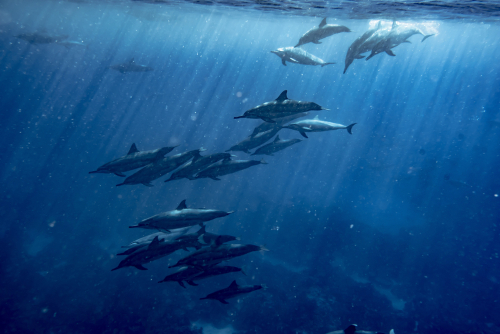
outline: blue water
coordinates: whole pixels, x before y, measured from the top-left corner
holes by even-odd
[[[362,329],[401,333],[500,333],[500,237],[498,226],[500,219],[500,64],[499,23],[470,14],[468,20],[428,19],[422,16],[401,19],[436,35],[421,43],[418,35],[394,49],[396,58],[381,54],[368,61],[356,60],[343,75],[345,53],[351,43],[376,22],[370,18],[337,20],[331,15],[327,21],[348,26],[353,32],[329,36],[321,45],[307,44],[302,48],[326,61],[338,63],[321,68],[288,63],[286,67],[269,51],[295,44],[303,33],[319,23],[320,17],[224,7],[113,2],[16,1],[0,3],[0,190],[0,318],[5,333],[326,333],[356,323]],[[265,159],[269,163],[221,177],[222,181],[184,179],[163,184],[167,176],[153,182],[152,189],[141,185],[116,187],[123,179],[111,174],[87,174],[104,163],[125,154],[133,142],[140,150],[179,145],[170,155],[203,147],[210,153],[222,152],[252,133],[259,120],[233,119],[252,107],[275,99],[286,88],[290,99],[312,101],[332,110],[309,113],[325,120],[343,124],[357,123],[351,136],[344,130],[310,134],[306,140],[295,131],[284,129],[279,132],[281,139],[300,138],[304,141]],[[160,212],[175,209],[184,198],[190,208],[204,207],[236,212],[206,224],[210,232],[240,236],[243,243],[264,245],[271,251],[252,253],[230,261],[229,265],[244,267],[247,275],[231,274],[204,281],[197,287],[183,288],[175,283],[155,283],[173,270],[166,268],[187,254],[183,250],[146,265],[148,272],[129,268],[110,272],[120,262],[116,255],[127,244],[149,232],[127,227]],[[229,305],[198,299],[229,285],[235,278],[239,284],[265,284],[268,288],[231,301]],[[33,45],[12,36],[40,31],[88,44],[68,49],[58,44]],[[154,72],[122,74],[107,67],[129,61],[133,56],[136,63],[153,67]],[[234,151],[239,159],[262,159]],[[383,24],[391,25],[392,17],[387,17]]]

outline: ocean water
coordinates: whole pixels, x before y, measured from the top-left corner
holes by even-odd
[[[358,329],[400,333],[500,333],[500,83],[499,2],[307,2],[145,1],[5,1],[0,4],[0,250],[0,325],[3,333],[324,333],[359,324]],[[271,156],[250,156],[243,152],[230,152],[240,159],[266,160],[267,163],[215,179],[164,181],[168,175],[152,182],[153,188],[139,185],[115,187],[124,180],[112,174],[88,174],[105,163],[126,154],[134,142],[140,151],[178,145],[168,156],[203,147],[206,154],[223,152],[249,135],[262,120],[233,118],[253,107],[276,98],[285,89],[290,99],[316,102],[330,111],[311,111],[308,117],[348,125],[356,122],[351,135],[345,130],[309,133],[307,139],[291,129],[280,129],[280,139],[303,139],[299,143]],[[175,208],[185,198],[189,208],[211,208],[235,213],[207,223],[207,232],[238,236],[244,244],[264,245],[270,251],[254,252],[231,260],[226,264],[244,268],[245,274],[233,273],[200,281],[198,286],[156,283],[175,270],[167,268],[189,253],[182,250],[145,265],[147,272],[130,267],[111,272],[123,257],[116,256],[129,242],[156,231],[127,228],[146,218]],[[345,54],[353,41],[380,21],[388,28],[394,19],[401,25],[412,25],[433,36],[420,43],[421,35],[393,49],[395,58],[383,53],[369,60],[356,60],[343,75]],[[333,64],[323,67],[288,63],[285,67],[271,50],[294,45],[305,32],[318,25],[324,15],[330,23],[348,26],[352,32],[334,35],[301,48]],[[241,285],[264,285],[268,287],[230,300],[228,304],[199,299],[235,281]],[[36,32],[49,36],[63,36],[82,45],[32,44],[14,36]],[[121,73],[108,67],[132,60],[154,71]]]

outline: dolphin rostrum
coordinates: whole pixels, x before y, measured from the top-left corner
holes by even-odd
[[[227,299],[233,298],[243,294],[246,294],[256,290],[262,289],[264,287],[261,285],[257,285],[241,286],[236,283],[234,280],[229,287],[211,293],[205,297],[199,300],[210,299],[218,300],[218,301],[224,304],[228,304]]]
[[[346,129],[350,135],[352,132],[352,128],[357,122],[347,126],[330,122],[324,121],[319,120],[317,115],[314,119],[309,119],[292,123],[283,127],[290,129],[298,131],[303,137],[308,138],[305,132],[320,132],[334,130],[342,129]]]
[[[319,65],[322,67],[327,66],[325,65],[336,64],[333,62],[326,62],[318,57],[311,54],[299,47],[287,47],[283,48],[280,48],[275,51],[271,51],[271,53],[275,54],[280,57],[283,65],[286,66],[287,61],[291,63],[306,65],[311,65],[315,66]]]
[[[308,43],[321,44],[320,40],[338,33],[347,32],[351,32],[351,30],[345,26],[334,24],[327,24],[325,17],[321,22],[318,27],[315,27],[306,32],[300,39],[298,43],[295,47]]]
[[[154,69],[150,67],[143,65],[137,65],[134,60],[134,58],[133,58],[128,62],[127,62],[110,66],[108,67],[111,69],[118,71],[123,74],[129,72],[146,72],[153,71]]]
[[[141,184],[150,187],[154,186],[150,182],[159,178],[176,169],[188,161],[192,158],[196,159],[201,158],[200,152],[206,149],[200,148],[201,149],[194,150],[157,160],[135,173],[126,178],[123,183],[117,185],[117,186]]]
[[[253,160],[223,160],[218,162],[211,165],[206,169],[202,171],[195,176],[195,179],[204,178],[210,178],[214,180],[220,180],[218,177],[225,175],[234,173],[256,165],[263,164],[268,164],[263,159],[259,161]]]
[[[186,200],[183,200],[175,210],[164,212],[143,220],[138,225],[130,226],[130,228],[138,228],[151,229],[169,232],[173,229],[197,225],[201,225],[205,222],[226,216],[234,212],[234,211],[227,212],[213,209],[188,209],[186,205]]]
[[[268,155],[273,156],[273,153],[275,153],[295,144],[302,141],[300,139],[280,140],[279,136],[278,134],[273,142],[263,146],[259,148],[253,153],[250,155]]]
[[[284,90],[277,99],[263,104],[246,111],[243,116],[234,117],[235,119],[246,118],[262,119],[267,122],[273,123],[277,122],[274,119],[301,113],[312,110],[329,110],[313,102],[299,101],[288,99],[287,94],[287,90]]]
[[[164,147],[159,149],[147,151],[139,151],[134,143],[131,147],[127,155],[123,156],[105,164],[100,167],[95,171],[89,172],[90,174],[95,173],[113,173],[124,178],[126,176],[122,173],[132,170],[145,166],[155,161],[163,158],[167,154],[172,151],[176,147]]]

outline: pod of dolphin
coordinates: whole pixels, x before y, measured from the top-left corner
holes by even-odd
[[[194,286],[198,285],[195,281],[235,272],[243,272],[241,268],[219,265],[223,262],[256,251],[266,251],[266,247],[247,244],[237,244],[229,243],[240,239],[227,235],[218,235],[207,233],[205,223],[234,213],[211,209],[189,209],[184,199],[175,210],[164,212],[143,220],[130,228],[152,229],[157,232],[136,240],[126,246],[127,250],[117,255],[126,256],[113,271],[125,267],[134,267],[140,270],[147,270],[144,265],[180,250],[196,249],[168,268],[180,267],[176,272],[168,275],[158,283],[175,281],[185,288],[184,282]],[[259,164],[266,164],[265,160],[233,160],[233,155],[229,153],[218,153],[202,156],[203,148],[193,150],[166,157],[176,147],[165,147],[149,151],[139,151],[134,143],[127,154],[103,165],[91,173],[108,173],[127,178],[116,186],[141,184],[149,187],[153,186],[151,182],[169,173],[173,172],[165,182],[186,178],[190,180],[205,178],[219,181],[221,176],[234,173]],[[300,139],[281,140],[278,133],[283,128],[299,132],[304,138],[308,138],[306,133],[345,129],[350,135],[355,124],[345,125],[320,120],[316,117],[299,121],[294,120],[307,116],[309,111],[330,110],[312,102],[288,99],[286,89],[275,100],[264,103],[248,110],[234,119],[248,118],[264,120],[246,139],[234,145],[226,151],[241,151],[253,155],[273,155],[301,141]],[[344,73],[354,60],[365,58],[362,54],[371,52],[367,59],[384,52],[391,56],[395,56],[392,49],[403,43],[409,43],[408,38],[416,34],[424,35],[422,41],[433,35],[425,35],[417,28],[399,26],[395,21],[390,28],[382,28],[379,21],[376,27],[367,31],[352,43],[346,55]],[[321,21],[320,25],[306,32],[295,46],[283,48],[271,52],[280,57],[284,66],[287,62],[306,65],[319,65],[324,66],[335,63],[324,61],[299,47],[308,43],[321,44],[320,40],[338,33],[351,32],[349,28],[340,25],[326,24],[326,18]],[[229,287],[214,292],[201,299],[213,299],[225,304],[227,299],[261,289],[264,285],[242,286],[233,281]],[[136,65],[133,59],[129,62],[109,67],[122,73],[150,71],[154,69],[141,65]],[[351,334],[355,332],[371,333],[367,331],[357,331],[354,324],[343,330],[334,332]],[[200,229],[196,232],[188,233],[191,228],[200,224]],[[142,168],[128,177],[123,173]],[[266,144],[273,136],[274,140]]]

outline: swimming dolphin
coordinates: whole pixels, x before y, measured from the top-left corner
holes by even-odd
[[[194,150],[157,160],[135,173],[126,178],[123,183],[115,185],[117,186],[128,185],[142,184],[149,187],[153,186],[151,182],[176,169],[188,161],[192,158],[196,159],[201,157],[200,153],[206,149],[200,148],[201,149]]]
[[[130,148],[128,154],[105,164],[100,167],[95,171],[88,172],[89,174],[96,173],[113,173],[120,177],[124,177],[126,176],[122,173],[132,170],[145,166],[153,162],[161,159],[167,154],[172,151],[176,147],[164,147],[159,149],[147,151],[139,151],[134,143]]]
[[[87,48],[88,46],[89,45],[82,43],[84,42],[74,41],[56,41],[55,43],[59,45],[63,46],[67,49],[74,48],[72,47],[78,46]]]
[[[256,251],[268,251],[264,246],[259,246],[248,244],[223,244],[219,239],[210,247],[206,247],[196,251],[179,260],[176,264],[169,267],[169,268],[187,265],[202,269],[208,266],[212,266],[231,259],[237,257]]]
[[[361,59],[365,57],[360,54],[370,51],[370,49],[363,48],[362,46],[366,40],[370,38],[375,32],[381,28],[381,21],[379,21],[376,26],[376,27],[367,31],[361,36],[356,39],[351,45],[348,50],[346,55],[345,62],[344,75],[348,68],[352,63],[356,59]]]
[[[26,34],[21,34],[14,36],[20,39],[24,40],[31,44],[45,44],[56,43],[63,40],[68,38],[68,35],[53,36],[45,35],[47,34],[31,33],[24,33]]]
[[[212,293],[203,298],[200,298],[200,300],[209,299],[219,300],[218,301],[224,304],[228,304],[227,299],[233,298],[243,294],[249,293],[263,288],[263,285],[258,285],[240,286],[234,280],[230,285],[230,286],[224,289],[219,290]]]
[[[203,223],[208,221],[227,216],[235,211],[228,212],[211,209],[188,209],[186,205],[186,200],[183,200],[175,210],[164,212],[143,220],[138,225],[130,226],[128,228],[137,228],[152,229],[169,232],[173,229],[190,226],[198,225],[203,225]]]
[[[116,268],[112,269],[112,271],[125,267],[131,266],[135,267],[140,270],[148,270],[143,265],[168,255],[180,249],[185,248],[182,242],[176,240],[167,242],[161,241],[156,236],[151,243],[146,247],[142,247],[126,257],[124,260],[122,260]]]
[[[165,182],[171,181],[184,178],[188,178],[190,180],[194,180],[194,175],[201,171],[210,165],[220,160],[230,159],[232,155],[228,153],[218,153],[210,155],[204,156],[194,161],[189,161],[186,165],[179,169],[171,175],[169,179],[165,180]]]
[[[217,241],[222,244],[228,242],[240,240],[240,238],[228,235],[219,235],[207,232],[206,231],[206,227],[202,226],[198,231],[194,233],[189,233],[178,237],[175,239],[186,243],[186,247],[190,247],[195,248],[198,250],[205,246],[216,244]]]
[[[297,64],[307,65],[311,65],[315,66],[320,65],[323,67],[330,64],[336,64],[333,62],[326,62],[318,57],[311,54],[307,52],[299,47],[287,47],[283,48],[280,48],[275,51],[271,51],[271,53],[275,54],[280,57],[283,65],[286,66],[286,61]]]
[[[357,122],[347,126],[330,122],[324,121],[319,120],[317,115],[314,119],[310,119],[296,122],[283,127],[290,129],[298,131],[303,137],[308,138],[305,132],[320,132],[334,130],[342,129],[346,129],[350,135],[352,132],[352,128]]]
[[[335,24],[327,24],[325,17],[321,22],[318,27],[313,28],[306,32],[300,39],[298,43],[295,47],[308,43],[321,44],[320,40],[338,33],[347,32],[351,32],[351,30],[347,27]]]
[[[274,127],[266,131],[258,133],[254,136],[250,136],[245,139],[237,144],[233,146],[226,151],[242,151],[250,155],[250,150],[263,144],[273,137],[278,133],[281,128],[280,126],[274,126]],[[269,124],[275,124],[274,122]]]
[[[421,30],[415,27],[410,27],[397,25],[397,23],[393,22],[392,28],[389,34],[383,39],[373,46],[371,53],[366,59],[367,60],[380,53],[385,52],[391,56],[396,56],[391,49],[403,43],[410,43],[407,39],[416,34],[424,35],[423,40],[422,38],[422,42],[429,37],[433,36],[435,34],[427,35],[425,36]]]
[[[130,248],[142,245],[146,245],[150,244],[153,239],[154,239],[157,235],[160,241],[170,241],[174,240],[179,237],[186,234],[192,227],[182,227],[184,228],[174,229],[170,230],[170,233],[163,232],[159,232],[151,234],[135,240],[126,246],[122,246],[122,248]]]
[[[191,267],[182,267],[176,272],[172,274],[168,275],[162,280],[157,283],[170,282],[177,282],[181,287],[186,288],[183,282],[192,279],[193,277],[202,273],[202,270]]]
[[[263,104],[246,111],[243,116],[234,117],[235,119],[244,118],[252,118],[257,119],[259,118],[267,122],[272,123],[276,122],[274,119],[301,113],[312,110],[329,110],[313,102],[299,101],[288,99],[287,94],[287,90],[284,90],[277,99]]]
[[[343,330],[338,330],[326,333],[329,334],[353,334],[357,333],[364,334],[384,334],[383,332],[371,331],[361,330],[357,330],[357,326],[358,325],[354,324],[349,326],[345,329]],[[392,331],[391,329],[390,334],[395,334],[393,329]]]
[[[137,65],[134,60],[134,58],[133,57],[130,61],[125,63],[109,66],[110,69],[116,70],[123,74],[127,72],[146,72],[153,71],[154,69],[150,67],[143,65]]]
[[[202,272],[195,276],[191,277],[191,278],[186,280],[187,283],[193,286],[199,285],[193,282],[205,279],[216,276],[234,272],[241,272],[246,275],[242,269],[237,267],[231,266],[215,266],[206,269]]]
[[[250,155],[268,155],[273,156],[273,153],[275,153],[295,144],[302,141],[300,139],[280,140],[279,136],[278,134],[273,142],[263,146],[259,148],[253,153]]]
[[[264,121],[255,128],[254,129],[251,135],[251,137],[252,137],[262,132],[264,132],[273,128],[277,126],[281,127],[287,123],[299,118],[307,116],[310,113],[306,112],[302,112],[304,113],[300,113],[289,116],[274,119],[275,123],[269,123]]]
[[[220,180],[218,177],[225,175],[234,173],[256,165],[263,164],[268,164],[263,159],[259,161],[253,160],[223,160],[211,165],[206,169],[202,171],[195,176],[195,179],[204,178],[210,178],[214,180]]]

